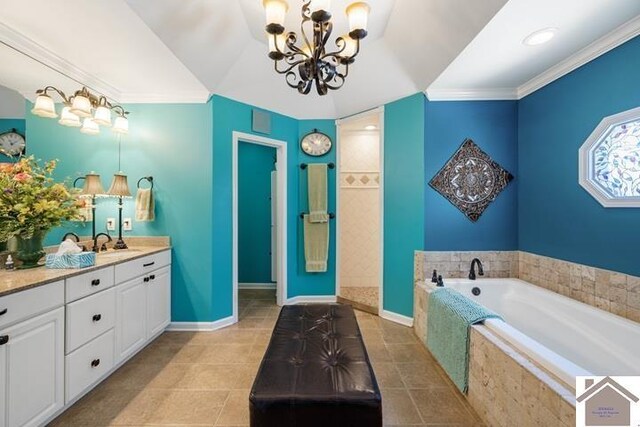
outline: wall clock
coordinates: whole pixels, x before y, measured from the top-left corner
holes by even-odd
[[[26,142],[25,137],[18,133],[16,129],[11,130],[0,134],[0,152],[7,155],[12,156],[23,154],[25,150]]]
[[[300,144],[302,151],[308,155],[316,157],[324,155],[331,151],[332,147],[332,142],[329,136],[314,129],[313,131],[303,137]]]

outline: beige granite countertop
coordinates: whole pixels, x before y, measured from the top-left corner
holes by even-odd
[[[34,269],[9,271],[5,270],[0,270],[0,297],[6,295],[61,280],[88,272],[107,266],[114,265],[171,249],[167,244],[160,246],[135,246],[125,250],[111,250],[97,255],[95,266],[79,269],[48,269],[43,266]]]

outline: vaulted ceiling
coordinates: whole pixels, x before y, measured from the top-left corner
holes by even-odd
[[[441,91],[480,87],[489,88],[504,87],[515,88],[640,13],[640,2],[636,0],[616,0],[616,9],[611,8],[611,0],[473,0],[371,0],[370,32],[343,88],[323,97],[313,94],[302,96],[287,86],[282,76],[276,74],[268,57],[261,0],[66,0],[62,3],[48,0],[0,0],[0,83],[29,97],[45,84],[56,84],[69,90],[83,83],[119,102],[205,102],[211,94],[221,95],[298,118],[335,118],[344,117],[432,87]],[[561,27],[565,34],[553,49],[521,52],[522,33],[541,24]],[[347,25],[344,9],[350,0],[332,0],[335,36],[346,33]],[[290,0],[286,28],[297,29],[302,0]]]

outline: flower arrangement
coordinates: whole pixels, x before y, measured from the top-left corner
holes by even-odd
[[[46,231],[78,216],[77,200],[64,184],[54,182],[52,174],[56,167],[56,160],[51,160],[42,165],[31,156],[20,159],[17,163],[9,164],[3,164],[0,168],[0,242],[4,242],[13,237],[28,239],[46,233]]]

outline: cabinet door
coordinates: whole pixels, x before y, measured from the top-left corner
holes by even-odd
[[[147,287],[147,283],[140,277],[124,283],[116,287],[116,319],[116,363],[120,362],[135,352],[145,344],[146,337]]]
[[[153,272],[148,275],[149,280],[147,288],[147,329],[148,331],[147,338],[151,338],[166,328],[170,321],[171,289],[170,283],[171,281],[170,267],[164,267]]]
[[[3,401],[0,405],[1,413],[4,418],[0,424],[7,427],[38,426],[64,406],[64,308],[59,308],[42,315],[22,322],[0,331],[4,344],[0,346],[0,368],[4,371],[0,375],[0,395]]]

